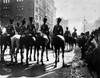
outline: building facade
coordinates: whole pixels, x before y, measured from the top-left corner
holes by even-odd
[[[2,20],[1,20],[3,24],[7,24],[9,23],[9,19],[12,18],[14,18],[16,23],[18,20],[19,22],[23,19],[21,18],[26,18],[27,22],[29,17],[33,17],[34,18],[34,22],[35,22],[37,28],[41,28],[39,27],[41,26],[43,22],[42,20],[46,15],[48,19],[48,23],[47,23],[49,27],[52,27],[53,25],[53,21],[55,13],[54,10],[55,12],[54,1],[52,0],[0,0],[1,2],[0,1],[1,5],[1,9],[0,13],[1,11]]]
[[[0,1],[0,22],[1,20],[1,0]]]
[[[9,19],[14,18],[16,22],[17,21],[21,21],[22,18],[26,18],[27,21],[28,19],[28,17],[34,17],[34,0],[2,0],[1,5],[2,3],[1,8],[2,22],[4,24],[8,24],[9,23]]]

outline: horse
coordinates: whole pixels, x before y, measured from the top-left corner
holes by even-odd
[[[4,54],[7,47],[8,46],[9,46],[11,50],[11,38],[10,34],[8,34],[5,27],[2,27],[2,33],[0,37],[0,41],[1,49],[1,61],[4,61]]]
[[[56,35],[58,36],[54,36],[53,39],[52,43],[54,47],[55,51],[55,66],[53,67],[57,67],[57,62],[59,62],[59,55],[60,51],[59,53],[61,47],[62,52],[62,56],[63,65],[64,67],[64,54],[65,44],[65,40],[63,36],[61,35]]]
[[[15,55],[15,61],[17,64],[17,54],[19,53],[19,49],[20,49],[21,61],[22,64],[23,62],[23,58],[24,48],[25,46],[26,52],[26,64],[28,65],[29,64],[28,60],[29,58],[31,62],[31,60],[32,48],[34,44],[34,39],[32,35],[30,34],[25,34],[21,35],[17,34],[14,36],[13,37],[11,41],[11,47],[12,45],[11,54],[12,52],[11,56],[11,60],[13,63],[13,58]],[[29,51],[30,49],[30,56],[28,59]],[[16,47],[16,52],[15,50]]]
[[[72,34],[68,34],[68,36],[65,36],[64,34],[65,41],[67,44],[67,50],[71,50],[73,49],[74,40],[72,36],[70,35]],[[69,45],[69,49],[68,48]],[[70,47],[71,47],[71,48],[70,49]]]
[[[15,34],[11,39],[11,61],[13,64],[13,58],[14,56],[15,60],[17,64],[17,53],[19,52],[20,44],[20,39],[21,35],[17,34]],[[16,52],[15,50],[16,47]]]
[[[37,51],[37,64],[39,64],[39,53],[40,47],[42,49],[41,56],[41,60],[42,66],[44,64],[43,61],[43,55],[46,48],[46,57],[47,61],[49,61],[48,56],[48,46],[47,46],[49,41],[46,35],[39,31],[40,32],[36,32],[36,37],[34,38],[36,38],[34,46],[35,46],[34,49],[34,61],[36,61],[36,57],[35,56]]]

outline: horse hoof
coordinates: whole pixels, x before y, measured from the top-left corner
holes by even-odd
[[[39,64],[39,62],[36,63]]]
[[[70,67],[70,65],[67,65],[63,64],[62,68],[66,67]]]
[[[23,64],[23,62],[20,63]]]
[[[19,62],[15,61],[16,64]]]
[[[29,63],[26,63],[26,65],[29,65]]]
[[[40,61],[43,62],[43,60]]]
[[[44,65],[43,61],[42,64],[43,65]]]
[[[56,65],[53,67],[56,68],[58,66]]]
[[[49,59],[46,60],[49,61]]]
[[[29,60],[32,61],[31,57]]]
[[[34,61],[36,61],[36,58],[34,58]]]

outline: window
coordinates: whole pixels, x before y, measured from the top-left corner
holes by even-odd
[[[6,3],[5,0],[3,0],[3,3]]]
[[[25,8],[22,6],[16,6],[18,10],[23,10]]]
[[[17,2],[23,2],[25,0],[17,0]]]
[[[10,3],[10,0],[3,0],[3,3]]]
[[[10,0],[8,0],[8,3],[10,3]]]

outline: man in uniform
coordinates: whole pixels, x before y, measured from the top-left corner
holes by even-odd
[[[15,29],[18,35],[20,32],[20,23],[18,21],[17,24],[15,27]]]
[[[23,18],[21,22],[20,31],[20,35],[25,35],[23,34],[27,33],[26,28],[26,24],[25,26],[26,22],[25,18]]]
[[[75,40],[77,37],[77,31],[76,33],[77,29],[75,27],[73,34],[72,32],[72,36]]]
[[[33,23],[33,18],[31,17],[29,17],[29,25],[28,23],[27,27],[29,34],[32,34],[30,35],[35,36],[36,29],[34,24]]]
[[[69,37],[70,33],[71,34],[69,30],[68,31],[68,27],[66,27],[66,30],[64,34],[65,37]]]
[[[85,46],[87,42],[87,41],[86,37],[84,33],[81,33],[81,38],[79,40],[79,47],[81,48],[81,52],[82,56],[81,54],[81,59],[84,60],[85,58],[85,47],[87,46]]]
[[[15,33],[13,24],[14,20],[15,19],[10,19],[10,23],[7,27],[7,35],[8,33],[10,37],[11,36],[12,37]]]
[[[63,29],[61,25],[60,26],[61,18],[58,18],[57,21],[57,25],[54,26],[53,31],[53,36],[59,35],[63,35]]]
[[[41,31],[43,36],[46,40],[46,45],[49,41],[49,28],[47,24],[46,25],[47,21],[47,18],[45,16],[43,19],[43,25],[41,27],[40,31]]]

